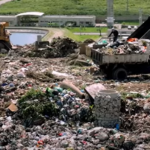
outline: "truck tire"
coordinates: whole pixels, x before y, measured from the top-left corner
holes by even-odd
[[[109,80],[110,79],[112,79],[112,73],[108,72],[110,73],[105,74],[105,78]]]
[[[118,80],[123,80],[127,78],[127,71],[123,68],[116,68],[118,69],[114,70],[113,75],[113,79]]]

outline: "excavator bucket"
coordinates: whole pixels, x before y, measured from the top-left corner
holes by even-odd
[[[9,33],[5,28],[9,26],[9,23],[7,22],[0,22],[0,51],[2,51],[2,50],[7,52],[12,49],[12,44],[11,44],[9,36],[11,35]]]

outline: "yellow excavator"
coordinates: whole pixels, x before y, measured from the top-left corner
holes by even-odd
[[[12,49],[12,45],[10,41],[10,34],[6,29],[7,26],[8,28],[9,24],[8,22],[0,22],[0,53],[6,53],[10,50]]]

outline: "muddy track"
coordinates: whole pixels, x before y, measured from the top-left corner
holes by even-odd
[[[63,31],[61,30],[55,30],[54,29],[53,34],[49,39],[49,42],[51,42],[53,38],[63,37],[64,35]]]

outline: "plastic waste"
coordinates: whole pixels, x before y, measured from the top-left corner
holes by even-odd
[[[58,136],[67,136],[67,133],[63,132],[58,134],[60,135]]]
[[[63,93],[63,89],[59,87],[55,87],[54,90],[56,90],[61,93],[62,91]]]
[[[116,124],[116,129],[119,130],[120,126],[119,124]]]

